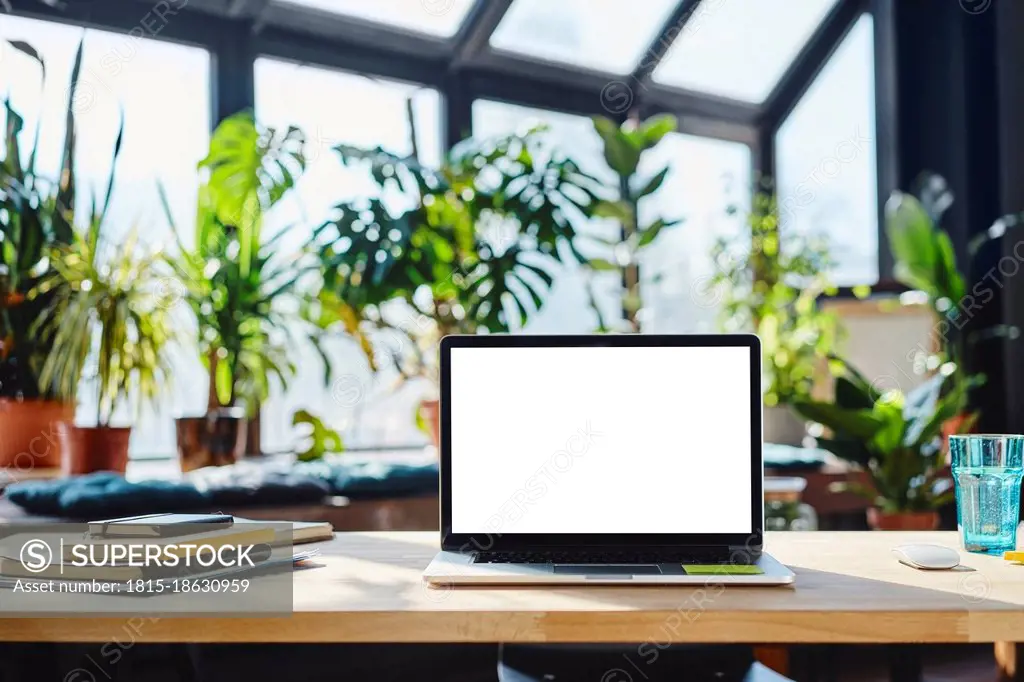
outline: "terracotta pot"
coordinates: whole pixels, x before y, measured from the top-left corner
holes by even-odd
[[[220,408],[200,417],[183,417],[175,420],[178,452],[182,471],[186,472],[208,466],[219,466],[232,464],[244,456],[247,443],[247,421],[243,410],[236,408]]]
[[[935,530],[939,523],[939,514],[935,511],[907,512],[897,512],[889,513],[883,512],[873,506],[867,510],[868,525],[875,530],[902,530],[925,531]]]
[[[58,423],[73,423],[75,406],[54,401],[0,399],[0,467],[25,472],[38,468],[56,468],[61,466],[63,448],[57,432]]]
[[[949,440],[950,436],[965,433],[970,433],[974,431],[974,423],[976,415],[968,412],[963,412],[945,421],[940,428],[943,449],[946,454],[946,464],[950,463],[950,457]]]
[[[57,430],[64,451],[64,461],[62,470],[65,475],[77,475],[100,471],[109,471],[124,473],[126,469],[131,427],[80,427],[67,423],[60,423]]]
[[[420,405],[420,413],[428,427],[432,442],[438,449],[440,445],[440,407],[439,400],[423,400]]]

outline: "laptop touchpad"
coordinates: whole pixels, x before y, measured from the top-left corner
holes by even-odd
[[[575,565],[571,564],[555,564],[553,573],[560,574],[591,575],[648,575],[661,573],[660,567],[656,565],[616,565],[604,564],[600,565],[592,564]]]

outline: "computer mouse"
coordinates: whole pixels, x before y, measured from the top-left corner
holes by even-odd
[[[897,557],[900,562],[917,569],[934,570],[946,570],[954,568],[960,564],[960,556],[956,550],[944,546],[928,544],[908,544],[898,546],[892,549],[893,554]]]

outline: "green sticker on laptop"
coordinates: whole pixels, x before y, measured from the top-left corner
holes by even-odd
[[[682,567],[688,575],[759,575],[764,573],[763,569],[755,565],[727,565],[721,564],[699,565],[691,565],[683,564]]]

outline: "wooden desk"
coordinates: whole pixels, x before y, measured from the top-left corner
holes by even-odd
[[[964,563],[977,571],[922,572],[898,564],[888,551],[894,545],[915,540],[957,546],[955,533],[778,533],[767,536],[771,552],[798,574],[794,588],[723,587],[711,581],[704,587],[455,588],[439,589],[423,586],[420,574],[436,550],[437,534],[420,532],[339,534],[333,542],[324,543],[321,567],[296,572],[293,617],[166,618],[138,626],[133,641],[154,642],[671,642],[827,643],[994,642],[1024,638],[1024,566],[1012,566],[997,558],[963,554]],[[0,619],[0,641],[103,642],[124,635],[126,618],[82,618]]]

